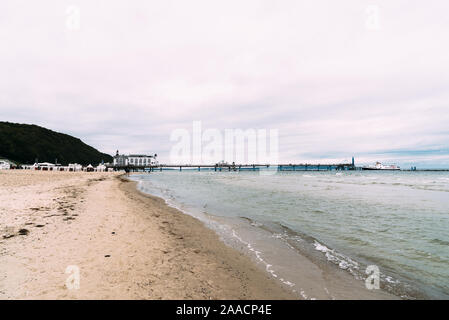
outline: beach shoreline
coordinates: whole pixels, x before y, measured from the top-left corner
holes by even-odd
[[[35,172],[12,171],[0,173],[0,185],[4,191],[0,197],[2,214],[0,218],[0,299],[302,299],[307,298],[283,285],[245,252],[229,246],[222,241],[216,232],[194,217],[167,205],[164,199],[140,192],[134,182],[122,177],[117,173],[91,173]],[[293,262],[298,264],[297,277],[303,281],[300,285],[318,299],[394,299],[398,298],[383,292],[365,290],[361,281],[355,282],[344,276],[331,276],[305,257],[301,257]],[[68,279],[73,279],[73,270],[79,270],[79,287],[71,288]],[[328,288],[332,290],[331,294],[321,293]]]
[[[149,187],[144,183],[153,180],[148,174],[133,173],[130,179],[139,183],[137,188],[147,195],[159,197],[169,206],[183,213],[201,221],[207,227],[219,235],[220,241],[249,257],[254,264],[278,284],[293,294],[296,299],[315,300],[349,300],[358,299],[363,300],[394,299],[400,299],[399,295],[380,289],[369,290],[362,279],[351,270],[347,270],[332,262],[315,248],[306,248],[304,241],[285,239],[285,227],[278,225],[276,231],[259,222],[247,218],[244,211],[240,212],[240,217],[232,218],[214,214],[208,209],[204,209],[209,203],[206,197],[204,201],[205,205],[196,208],[177,201],[172,193],[166,194],[166,186],[159,190],[157,182],[153,182],[155,187]]]

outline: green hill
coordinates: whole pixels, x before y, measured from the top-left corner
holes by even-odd
[[[69,163],[77,163],[85,165],[91,164],[96,165],[102,162],[112,162],[112,156],[100,152],[94,148],[84,143],[79,139],[66,134],[58,133],[48,129],[35,125],[20,124],[5,122],[0,122],[0,158],[5,158],[21,164],[33,164],[37,158],[39,162],[49,162],[54,163],[56,158],[60,164],[65,165]]]

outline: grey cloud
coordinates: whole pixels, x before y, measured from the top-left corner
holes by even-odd
[[[37,2],[5,0],[0,5],[0,38],[5,47],[0,53],[0,116],[2,120],[33,123],[78,136],[95,147],[112,154],[116,149],[132,152],[155,152],[167,158],[170,148],[169,134],[176,128],[191,129],[192,120],[202,120],[204,128],[275,128],[279,130],[282,162],[344,158],[359,154],[365,162],[382,158],[396,162],[416,160],[427,164],[448,163],[442,155],[448,155],[449,62],[447,37],[449,25],[446,15],[449,10],[447,1],[378,1],[381,30],[369,30],[365,27],[367,6],[373,2],[363,0],[323,1],[205,1],[135,1],[126,4],[121,1],[76,1],[80,11],[80,30],[72,31],[66,28],[67,2],[46,0]],[[441,149],[440,156],[416,153],[412,150],[430,150],[434,145]],[[390,150],[405,150],[395,154]]]

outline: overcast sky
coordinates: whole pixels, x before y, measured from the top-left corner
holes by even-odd
[[[280,162],[294,162],[350,159],[354,155],[359,163],[380,160],[404,165],[449,166],[449,2],[445,0],[395,0],[375,1],[353,0],[277,0],[123,1],[1,0],[0,5],[0,120],[14,122],[37,124],[53,130],[73,135],[102,151],[113,154],[117,148],[123,153],[158,153],[161,162],[166,162],[171,147],[170,134],[179,127],[192,131],[192,121],[201,121],[203,128],[279,129]]]

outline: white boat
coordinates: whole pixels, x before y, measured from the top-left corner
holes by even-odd
[[[373,165],[362,167],[362,170],[400,170],[400,167],[396,165],[384,165],[377,161],[375,165]]]

